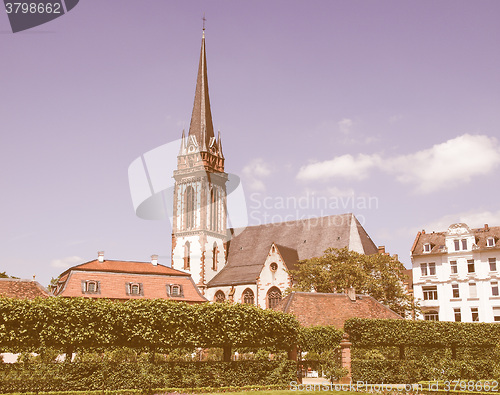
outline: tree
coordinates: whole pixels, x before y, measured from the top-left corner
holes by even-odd
[[[411,295],[407,293],[403,284],[405,267],[397,258],[382,254],[366,255],[351,251],[346,248],[338,249],[330,248],[325,251],[324,256],[299,261],[296,270],[289,270],[295,284],[290,290],[295,291],[309,292],[312,290],[325,293],[344,292],[353,287],[357,293],[369,295],[389,307],[397,313],[404,317],[415,310],[413,299]]]

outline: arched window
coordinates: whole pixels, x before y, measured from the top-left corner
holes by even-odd
[[[217,271],[217,259],[218,251],[217,244],[218,243],[214,242],[212,252],[213,260],[213,264],[212,269],[215,271]]]
[[[186,229],[192,229],[194,226],[194,219],[195,201],[195,197],[194,190],[192,186],[188,186],[186,189],[185,194],[185,219]]]
[[[217,302],[224,302],[225,300],[225,295],[223,291],[220,290],[216,292],[214,298],[216,303]]]
[[[211,230],[216,231],[218,230],[218,222],[217,197],[217,190],[213,187],[210,192],[210,219],[209,221]]]
[[[267,294],[268,308],[273,308],[278,304],[279,304],[282,299],[282,295],[280,290],[276,287],[271,287],[273,288],[270,288]]]
[[[187,241],[184,246],[184,270],[189,270],[190,268],[190,245],[189,241]]]
[[[245,304],[254,304],[254,294],[252,290],[248,288],[243,292],[243,297],[242,297],[244,305]]]

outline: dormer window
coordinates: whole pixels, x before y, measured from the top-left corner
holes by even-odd
[[[82,288],[82,293],[85,294],[100,294],[100,283],[99,281],[91,280],[85,280],[81,282]]]
[[[143,288],[143,284],[141,283],[126,283],[126,294],[132,296],[142,296],[144,295]]]
[[[183,293],[183,289],[181,285],[177,284],[167,284],[167,294],[171,297],[181,298],[184,297]]]
[[[423,249],[424,253],[430,253],[432,249],[431,245],[430,243],[426,243],[423,245]]]
[[[486,242],[487,247],[494,247],[495,245],[495,239],[493,237],[489,237],[487,240],[487,244]]]

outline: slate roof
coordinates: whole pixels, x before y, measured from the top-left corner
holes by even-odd
[[[36,281],[31,280],[27,280],[6,278],[0,278],[0,296],[5,297],[23,299],[33,299],[37,297],[42,297],[44,298],[49,297],[47,290]]]
[[[298,292],[293,292],[282,300],[274,309],[287,313],[291,313],[296,316],[301,325],[305,326],[328,325],[332,325],[342,330],[345,320],[353,318],[403,319],[402,317],[370,296],[366,295],[356,295],[356,301],[351,301],[347,294],[332,293]]]
[[[207,68],[205,44],[205,37],[203,32],[202,42],[197,79],[193,109],[189,131],[189,136],[194,135],[196,137],[198,144],[203,145],[202,138],[203,136],[205,139],[205,145],[208,146],[211,137],[214,137],[213,125],[209,97]]]
[[[422,232],[418,232],[411,250],[412,255],[426,255],[430,253],[423,253],[423,248],[424,244],[430,243],[432,248],[430,252],[432,254],[447,253],[445,246],[445,242],[447,234],[447,231],[443,232],[437,232],[427,233],[423,230]],[[475,237],[475,248],[480,249],[500,248],[500,226],[494,227],[484,226],[486,227],[470,229],[470,231]],[[487,239],[491,237],[495,238],[495,247],[487,247]],[[461,238],[459,235],[457,238]]]
[[[368,254],[374,254],[379,251],[354,215],[350,213],[346,214],[254,226],[235,231],[236,236],[230,240],[226,266],[208,283],[208,287],[255,283],[261,271],[272,244],[276,244],[289,269],[299,260],[322,256],[327,247],[342,248],[346,247],[357,252]]]

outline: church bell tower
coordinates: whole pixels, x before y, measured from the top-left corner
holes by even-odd
[[[176,169],[173,176],[175,180],[174,195],[172,245],[172,268],[189,271],[196,285],[204,292],[205,286],[225,265],[225,252],[224,247],[227,233],[226,220],[226,183],[229,177],[224,171],[224,159],[220,134],[215,138],[210,106],[205,46],[205,33],[203,28],[203,33],[193,109],[188,135],[183,131]]]

